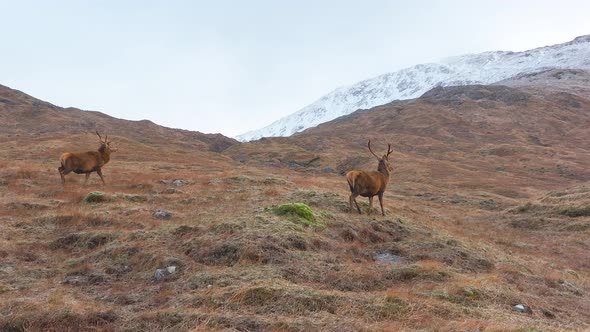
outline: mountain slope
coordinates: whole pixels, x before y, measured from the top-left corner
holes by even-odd
[[[30,137],[42,135],[75,135],[85,133],[93,133],[96,129],[107,134],[121,136],[141,142],[175,142],[179,144],[191,144],[194,148],[219,152],[236,143],[235,140],[219,134],[208,134],[164,127],[147,120],[135,121],[118,119],[96,111],[83,111],[76,108],[62,108],[30,96],[20,91],[0,85],[0,141],[9,141],[26,136]]]
[[[590,35],[578,37],[571,42],[520,52],[497,51],[449,58],[438,63],[422,64],[362,81],[351,86],[339,88],[302,109],[263,128],[239,135],[237,139],[241,141],[251,141],[262,137],[287,136],[360,109],[365,109],[390,102],[397,99],[409,99],[417,97],[434,87],[475,84],[489,84],[510,78],[519,74],[535,72],[551,68],[565,68],[590,69]]]
[[[269,138],[232,147],[225,152],[241,162],[295,168],[305,172],[342,174],[351,169],[374,169],[375,163],[366,149],[367,140],[371,139],[384,150],[390,142],[395,150],[394,178],[403,178],[405,187],[411,182],[436,188],[459,187],[490,190],[500,193],[510,192],[524,195],[534,187],[547,190],[565,183],[590,180],[590,173],[586,166],[590,161],[590,146],[586,139],[590,133],[590,97],[562,92],[571,82],[548,75],[554,79],[547,81],[545,89],[538,85],[515,88],[502,85],[476,85],[433,88],[418,99],[397,101],[370,109],[358,111],[288,137]],[[583,89],[590,88],[587,84],[577,87]]]
[[[120,121],[99,113],[57,108],[10,89],[0,92],[0,241],[0,331],[441,331],[588,331],[590,319],[590,266],[586,257],[590,242],[589,192],[590,165],[590,101],[587,97],[551,90],[476,85],[433,89],[419,99],[395,102],[342,117],[289,137],[280,137],[233,145],[221,153],[209,152],[197,133],[178,131],[145,122]],[[358,199],[364,214],[350,213],[346,180],[330,167],[374,169],[376,162],[365,147],[369,136],[379,154],[392,142],[394,171],[384,199],[386,216],[368,214],[367,199]],[[94,174],[86,186],[82,175],[69,174],[63,187],[56,169],[60,151],[96,146],[96,138],[92,124],[113,134],[119,149],[105,169],[106,186]],[[101,202],[85,200],[96,189],[103,193]],[[311,209],[313,218],[300,216],[301,202]],[[551,87],[565,83],[548,74]],[[525,313],[514,310],[516,303],[531,308]],[[297,209],[285,216],[280,206]]]

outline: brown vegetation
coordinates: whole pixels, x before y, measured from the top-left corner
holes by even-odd
[[[12,331],[432,331],[584,331],[590,327],[590,266],[586,257],[590,246],[588,165],[589,103],[584,97],[572,96],[580,108],[559,96],[483,86],[444,91],[423,99],[391,104],[355,114],[293,136],[231,146],[218,153],[191,133],[128,122],[114,125],[118,146],[126,151],[109,167],[110,185],[101,189],[101,200],[86,200],[99,182],[89,181],[88,186],[62,186],[53,179],[57,153],[93,143],[96,139],[71,128],[96,120],[100,127],[117,119],[61,109],[0,89],[0,108],[0,330]],[[349,157],[365,154],[367,127],[385,141],[396,142],[394,180],[385,194],[386,217],[350,214],[348,189],[339,173],[343,167],[373,168],[370,160]],[[276,207],[302,203],[312,210],[315,223],[298,222],[293,215],[278,213]],[[56,115],[47,132],[23,115],[45,117],[45,111]],[[176,273],[157,280],[154,271],[175,265]],[[172,213],[169,219],[153,218],[158,209]],[[513,308],[517,304],[527,305],[532,311],[522,314]],[[71,121],[77,113],[81,122]]]

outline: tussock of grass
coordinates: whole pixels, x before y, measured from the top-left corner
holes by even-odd
[[[257,286],[240,290],[231,299],[231,301],[237,303],[249,306],[255,306],[262,309],[266,312],[278,312],[292,314],[300,314],[310,312],[326,311],[331,313],[335,312],[338,300],[338,297],[334,295],[321,293],[303,289],[291,290],[274,287]]]
[[[187,245],[188,247],[185,252],[186,255],[198,262],[209,265],[218,265],[233,266],[239,261],[242,255],[242,248],[231,242],[223,242],[212,245],[193,241]]]
[[[311,190],[297,190],[290,195],[292,200],[299,201],[308,205],[312,207],[318,208],[327,209],[340,212],[349,212],[349,205],[348,200],[344,199],[340,195],[333,192],[318,192]],[[359,204],[363,204],[360,201]]]
[[[244,175],[237,175],[239,176],[234,176],[227,178],[231,181],[242,183],[247,182],[257,182],[255,181],[257,180],[252,177]]]
[[[50,248],[55,249],[72,249],[76,248],[85,249],[93,249],[103,245],[114,240],[115,237],[111,234],[103,233],[74,233],[57,239],[50,244]]]
[[[215,233],[216,234],[231,234],[242,231],[244,229],[244,225],[242,224],[225,222],[227,223],[222,223],[216,224],[210,227],[211,232]]]
[[[564,207],[558,210],[558,213],[569,217],[575,217],[590,216],[590,206],[571,206],[567,207]]]
[[[450,293],[444,292],[436,294],[436,297],[453,303],[465,305],[473,306],[483,301],[486,297],[483,291],[475,287],[467,286],[452,290]]]
[[[540,205],[528,202],[528,203],[519,206],[513,209],[513,212],[518,213],[525,213],[537,211],[544,209],[544,207]]]
[[[306,226],[317,225],[318,223],[315,217],[311,208],[307,205],[303,203],[289,203],[287,204],[280,205],[272,209],[275,214],[279,216],[287,216],[292,221],[306,225]]]
[[[123,194],[118,194],[119,197],[122,197],[127,200],[131,202],[145,202],[147,201],[147,197],[144,195]]]
[[[105,202],[109,199],[108,198],[105,193],[97,191],[92,192],[88,193],[84,199],[84,202],[89,203],[98,203]]]
[[[379,319],[384,319],[389,320],[398,319],[404,314],[408,311],[409,306],[407,301],[398,297],[394,296],[389,296],[389,295],[385,297],[383,303],[379,307],[378,313],[377,315]]]
[[[390,273],[388,277],[390,280],[405,281],[418,280],[443,281],[449,278],[450,276],[447,272],[443,271],[438,271],[431,269],[426,268],[416,265],[411,265],[396,269],[395,269]]]
[[[86,314],[72,312],[68,310],[56,312],[42,312],[26,315],[14,317],[7,321],[0,323],[0,331],[36,331],[91,330],[110,330],[115,327],[113,325],[119,318],[118,314],[112,311],[96,312],[84,313]]]

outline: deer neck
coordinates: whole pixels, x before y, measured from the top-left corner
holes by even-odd
[[[387,166],[385,162],[381,160],[380,159],[377,171],[384,175],[387,181],[389,178],[389,171]]]
[[[110,158],[110,153],[104,152],[101,153],[102,159],[103,159],[105,164],[109,162]]]
[[[104,164],[105,164],[109,162],[110,158],[110,152],[106,151],[106,149],[102,147],[97,151],[100,153],[102,160],[103,158]]]

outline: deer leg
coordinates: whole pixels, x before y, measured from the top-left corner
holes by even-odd
[[[361,214],[361,211],[356,200],[356,197],[359,195],[351,194],[350,197],[350,204],[351,212],[353,209],[353,201],[354,203],[355,204],[359,214]]]
[[[384,212],[383,203],[383,194],[382,192],[378,194],[379,201],[383,217],[384,216],[385,216]]]
[[[89,178],[90,174],[91,173],[86,173],[85,176],[85,178],[84,184],[85,186]]]
[[[101,169],[100,168],[96,170],[96,171],[100,177],[103,183],[103,185],[107,185],[106,184],[103,177]]]
[[[373,196],[372,196],[370,197],[369,198],[369,209],[368,214],[371,214],[373,210]]]
[[[59,174],[60,174],[62,185],[66,186],[65,185],[65,181],[64,172],[63,174],[64,167],[62,166],[61,165],[58,169]]]

